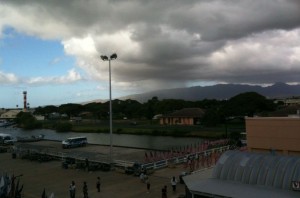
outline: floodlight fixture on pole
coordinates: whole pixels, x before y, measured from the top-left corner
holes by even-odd
[[[111,80],[111,60],[115,60],[117,58],[117,54],[115,53],[113,53],[109,58],[105,55],[102,55],[100,56],[103,61],[108,61],[109,63],[109,106],[110,122],[110,162],[112,165],[113,161],[113,156],[112,158],[113,152],[112,153],[113,147],[113,141],[112,124],[112,101]]]

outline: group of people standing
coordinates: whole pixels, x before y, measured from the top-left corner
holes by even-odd
[[[76,190],[76,186],[74,181],[72,181],[69,187],[70,197],[71,198],[75,198]],[[84,180],[83,185],[82,191],[83,193],[83,198],[87,198],[89,197],[88,194],[88,187],[86,182]],[[98,192],[100,192],[101,182],[100,177],[97,177],[96,185],[97,191]]]
[[[149,179],[147,175],[143,173],[141,173],[140,176],[141,182],[146,183],[147,191],[148,194],[150,191],[150,183]],[[173,193],[177,192],[176,191],[177,181],[176,177],[173,176],[170,182],[171,184]],[[161,192],[162,194],[162,198],[167,198],[167,186],[166,185],[162,188]]]
[[[140,173],[140,178],[141,182],[145,183],[147,188],[147,193],[151,192],[150,191],[150,182],[148,177],[143,170],[141,174]]]
[[[150,183],[149,179],[146,175],[142,173],[140,176],[141,181],[146,184],[148,194],[150,191]],[[70,197],[71,198],[75,198],[76,190],[76,186],[74,181],[72,181],[69,187]],[[83,193],[83,198],[88,198],[88,187],[86,182],[84,180],[83,185],[82,191]],[[173,176],[170,182],[171,184],[173,193],[177,192],[176,191],[177,181],[176,177]],[[97,192],[100,192],[101,182],[100,177],[97,177],[96,186]],[[162,191],[162,198],[167,198],[167,186],[166,185],[162,188],[161,193]]]
[[[172,190],[174,194],[176,192],[177,180],[175,176],[173,176],[170,182],[171,182]],[[167,186],[166,185],[162,188],[161,193],[162,191],[162,198],[167,198]]]

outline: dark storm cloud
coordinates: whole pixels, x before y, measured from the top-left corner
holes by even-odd
[[[31,0],[24,1],[18,0],[5,1],[2,15],[6,21],[0,24],[9,25],[22,32],[48,39],[61,39],[67,53],[76,57],[79,66],[93,77],[98,72],[97,78],[101,79],[107,76],[104,69],[99,69],[97,64],[99,53],[118,52],[118,67],[113,73],[115,81],[130,83],[155,81],[167,86],[175,82],[180,83],[208,81],[219,82],[252,83],[270,83],[279,81],[290,82],[299,82],[300,54],[300,32],[300,5],[298,0],[212,0],[187,1],[175,0],[155,0],[151,1],[141,0],[108,0],[104,1],[91,0],[87,1],[77,0],[62,1],[58,0],[47,1]],[[19,13],[23,16],[24,24],[14,21],[12,11]],[[84,45],[87,39],[91,42],[91,49],[83,51],[78,45]]]

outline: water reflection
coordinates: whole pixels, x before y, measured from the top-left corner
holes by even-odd
[[[138,148],[155,149],[164,149],[162,150],[168,149],[175,148],[197,144],[202,142],[203,140],[199,138],[185,138],[173,137],[157,136],[137,135],[117,134],[113,134],[113,145],[119,146],[134,147]],[[45,135],[45,139],[53,140],[57,140],[61,141],[69,137],[82,136],[86,136],[89,143],[105,145],[109,145],[110,140],[108,139],[110,138],[109,134],[95,133],[77,133],[71,132],[61,133],[55,132],[57,131],[43,129],[26,131],[16,128],[0,128],[0,133],[8,133],[15,137],[20,136],[22,137],[43,134]]]

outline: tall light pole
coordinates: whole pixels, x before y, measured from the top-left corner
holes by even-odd
[[[111,165],[113,161],[112,154],[113,141],[112,124],[112,96],[111,91],[112,93],[111,88],[111,60],[115,60],[117,58],[117,54],[115,53],[114,53],[109,57],[105,55],[102,55],[100,56],[103,61],[108,61],[109,63],[109,106],[110,122],[110,161]]]

